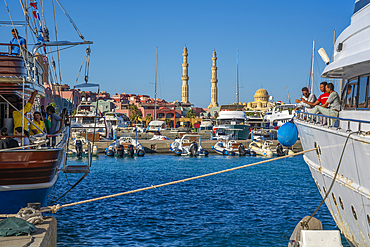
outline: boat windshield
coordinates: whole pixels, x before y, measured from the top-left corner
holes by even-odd
[[[245,120],[243,119],[218,119],[217,121],[219,125],[229,125],[234,124],[232,125],[239,124],[237,125],[241,124],[244,124],[245,122]]]

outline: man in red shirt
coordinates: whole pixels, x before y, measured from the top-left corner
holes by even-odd
[[[321,82],[320,85],[320,91],[323,92],[317,100],[316,102],[309,102],[301,98],[301,101],[309,105],[315,107],[313,106],[320,105],[324,105],[326,102],[330,94],[331,93],[327,93],[325,89],[327,84],[327,82]]]

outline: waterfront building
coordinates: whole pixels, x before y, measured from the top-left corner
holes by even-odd
[[[218,82],[217,75],[217,69],[216,62],[217,58],[215,50],[214,49],[212,60],[213,60],[212,65],[212,69],[211,67],[212,72],[211,85],[212,83],[211,90],[211,102],[208,108],[216,107],[220,106],[218,104],[218,99],[217,82]]]

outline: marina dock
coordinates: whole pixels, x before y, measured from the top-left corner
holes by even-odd
[[[174,141],[172,140],[160,140],[162,141],[154,140],[139,140],[139,141],[143,146],[145,148],[145,152],[149,154],[156,154],[154,153],[161,154],[169,154],[173,153],[169,150],[169,145]],[[212,146],[218,141],[216,140],[202,140],[201,144],[203,148],[207,150],[211,154],[216,154],[216,152],[212,150]],[[104,140],[94,143],[98,146],[99,152],[100,153],[104,153],[104,152],[108,146],[112,143],[112,140]],[[295,152],[299,152],[303,150],[301,144],[300,140],[299,139],[293,147],[293,151]],[[248,147],[251,141],[249,140],[241,140],[240,142],[244,144],[244,146]],[[278,142],[277,140],[274,140],[272,145],[271,148],[275,149]]]
[[[44,221],[42,224],[36,225],[38,231],[28,236],[0,237],[0,247],[17,247],[21,246],[34,247],[51,247],[57,245],[57,220],[53,217],[44,217]]]

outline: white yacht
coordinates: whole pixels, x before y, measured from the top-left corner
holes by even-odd
[[[202,119],[201,122],[200,126],[200,130],[212,130],[213,126],[213,120],[211,119]]]
[[[246,115],[245,111],[220,111],[218,116],[217,119],[217,125],[213,128],[214,130],[221,127],[226,127],[228,130],[228,134],[231,134],[235,140],[244,140],[248,139],[249,135],[250,125],[246,123],[248,119]]]
[[[291,120],[294,116],[295,111],[294,111],[297,106],[297,104],[287,104],[283,105],[276,105],[271,111],[267,112],[265,116],[264,117],[264,122],[268,124],[269,126],[270,127],[275,126],[279,127],[283,125],[285,123]]]
[[[107,112],[104,114],[104,118],[100,118],[99,120],[99,124],[104,124],[104,120],[105,121],[107,125],[112,126],[110,127],[114,130],[116,130],[119,128],[126,128],[129,126],[130,122],[131,121],[125,121],[123,117],[121,117],[118,113],[114,112]]]
[[[304,159],[308,166],[319,191],[323,197],[328,193],[325,203],[341,232],[352,246],[370,246],[370,175],[369,171],[370,137],[370,100],[369,86],[370,64],[370,0],[356,0],[354,12],[352,16],[350,25],[340,34],[335,43],[334,59],[329,63],[328,58],[324,56],[327,65],[322,74],[322,78],[343,79],[343,87],[341,91],[342,105],[338,118],[328,117],[306,113],[299,113],[295,121],[298,128],[303,149],[307,150],[317,147],[317,151],[312,151],[304,154]],[[331,190],[329,191],[332,181],[335,181]]]
[[[93,105],[91,101],[82,101],[78,107],[77,108],[76,113],[75,115],[71,117],[71,127],[72,131],[76,131],[80,133],[86,132],[87,133],[93,133],[95,128],[95,132],[99,134],[99,136],[103,136],[107,138],[110,132],[111,125],[107,125],[106,121],[99,121],[98,117],[96,114],[96,109],[94,105]]]

